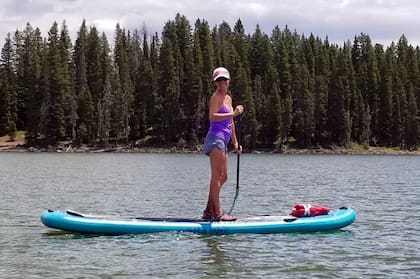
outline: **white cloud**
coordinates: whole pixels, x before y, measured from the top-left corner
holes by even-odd
[[[397,41],[401,35],[405,34],[411,44],[420,44],[420,32],[418,32],[420,8],[418,1],[410,0],[286,0],[279,1],[273,0],[233,0],[229,1],[215,0],[200,1],[190,0],[171,1],[167,0],[57,0],[0,0],[0,39],[6,37],[7,31],[12,33],[17,29],[22,30],[29,21],[33,27],[39,27],[45,37],[54,20],[60,23],[65,20],[74,39],[84,18],[89,25],[94,24],[100,32],[104,31],[111,41],[117,23],[128,29],[142,29],[145,24],[149,32],[161,32],[166,21],[174,19],[177,12],[186,16],[192,26],[197,18],[208,20],[211,27],[226,20],[232,27],[240,17],[247,33],[253,33],[258,23],[263,31],[270,34],[275,25],[279,25],[282,29],[285,25],[301,34],[309,35],[311,33],[323,39],[328,35],[331,42],[341,43],[362,32],[369,34],[373,42],[388,44],[392,41]]]

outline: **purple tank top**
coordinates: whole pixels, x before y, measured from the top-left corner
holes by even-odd
[[[208,133],[210,135],[212,135],[224,139],[225,143],[227,143],[230,141],[232,125],[232,118],[228,118],[223,120],[217,121],[211,121],[210,123],[210,127]],[[227,113],[231,112],[231,109],[224,104],[223,104],[221,108],[218,112],[219,113]]]

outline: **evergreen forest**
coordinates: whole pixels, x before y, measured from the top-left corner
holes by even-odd
[[[316,148],[347,147],[352,144],[368,146],[391,147],[413,150],[420,144],[420,48],[410,44],[404,35],[387,46],[373,43],[368,34],[362,33],[345,42],[336,43],[312,34],[304,35],[285,27],[274,26],[271,34],[267,34],[257,25],[253,33],[246,33],[240,19],[231,27],[226,21],[212,28],[205,19],[197,19],[193,25],[184,15],[177,14],[174,19],[166,22],[161,33],[149,34],[145,26],[140,30],[126,30],[117,23],[112,41],[95,27],[82,22],[75,41],[71,40],[66,23],[53,22],[47,37],[43,37],[39,29],[27,24],[24,30],[7,35],[2,46],[0,61],[0,136],[7,135],[12,141],[18,131],[25,131],[25,145],[41,147],[55,146],[65,141],[75,145],[123,145],[164,147],[180,145],[194,148],[202,143],[209,127],[208,104],[215,87],[210,77],[214,68],[220,66],[228,68],[232,77],[230,91],[235,105],[243,104],[245,108],[239,131],[245,150],[280,150],[285,147],[304,148]]]

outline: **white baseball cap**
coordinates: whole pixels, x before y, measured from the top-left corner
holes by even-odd
[[[222,77],[230,80],[230,76],[229,72],[226,68],[222,67],[217,67],[213,72],[213,81],[216,81],[217,79]]]

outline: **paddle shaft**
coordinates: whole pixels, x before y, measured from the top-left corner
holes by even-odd
[[[240,171],[239,173],[240,167],[240,154],[238,151],[237,156],[237,165],[236,180],[236,189],[239,190],[239,177]]]
[[[240,142],[242,132],[241,131],[241,126],[242,116],[240,116],[238,122],[237,129],[236,129],[238,132],[236,136],[238,144],[238,150],[241,150],[241,140]],[[242,152],[238,152],[237,155],[237,165],[236,182],[236,188],[237,192],[239,191],[239,185],[240,161],[240,153]]]
[[[236,200],[239,194],[239,186],[240,162],[240,153],[238,150],[237,155],[237,163],[236,182],[236,187],[235,196],[231,207],[229,211],[229,213],[230,215],[233,210],[234,206],[236,202]],[[238,149],[242,148],[241,147],[240,144],[241,126],[240,128],[241,116],[238,121],[237,129],[235,130],[239,131],[239,135],[237,134]]]

